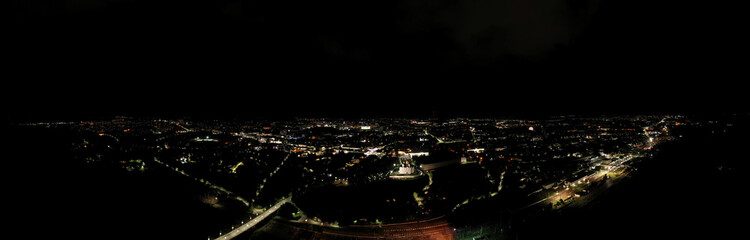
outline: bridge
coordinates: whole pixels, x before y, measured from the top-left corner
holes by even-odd
[[[281,206],[287,203],[291,203],[294,207],[298,207],[291,201],[292,196],[291,195],[287,198],[283,199],[256,217],[251,219],[239,227],[235,228],[230,232],[215,238],[216,240],[220,240],[231,239],[238,236],[248,230],[253,228],[256,225],[264,220],[269,216],[276,212]],[[268,178],[271,178],[276,172],[280,170],[287,160],[292,154],[290,151],[282,160],[275,170],[271,172]],[[256,197],[259,196],[266,180],[265,178],[256,193]],[[234,165],[233,171],[243,163],[241,162],[235,166]],[[255,199],[252,200],[254,203]]]
[[[289,203],[293,204],[291,201],[291,196],[278,202],[274,205],[256,217],[250,220],[239,227],[233,229],[232,231],[218,237],[214,240],[227,240],[236,237],[254,227],[259,223],[263,221],[274,213],[279,209],[280,209],[283,204]]]

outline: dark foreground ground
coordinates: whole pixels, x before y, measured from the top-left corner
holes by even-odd
[[[29,239],[56,239],[65,238],[88,239],[205,239],[210,235],[215,236],[218,231],[244,216],[243,212],[230,209],[218,209],[201,202],[199,197],[204,188],[185,178],[150,164],[145,172],[128,172],[111,163],[87,164],[72,158],[70,150],[71,132],[67,130],[18,127],[13,127],[2,132],[8,140],[2,161],[2,174],[4,181],[4,207],[13,211],[7,211],[5,217],[11,220],[12,231],[5,232],[6,236],[17,236]]]

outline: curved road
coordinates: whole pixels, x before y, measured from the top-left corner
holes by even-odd
[[[218,240],[231,239],[238,236],[248,230],[252,228],[259,223],[279,209],[283,204],[291,202],[291,197],[285,199],[280,201],[271,207],[255,218],[252,219],[246,223],[235,229],[230,232],[216,238],[214,239]]]

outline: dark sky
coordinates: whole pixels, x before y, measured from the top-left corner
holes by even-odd
[[[434,111],[443,116],[468,115],[542,115],[563,113],[720,112],[748,111],[741,79],[746,79],[747,39],[743,34],[746,17],[738,7],[709,2],[688,4],[683,1],[515,0],[496,1],[406,0],[265,1],[227,0],[12,0],[11,27],[6,31],[5,60],[6,74],[2,106],[12,119],[90,117],[95,116],[156,114],[213,117],[278,116],[364,116],[401,115],[427,117]]]

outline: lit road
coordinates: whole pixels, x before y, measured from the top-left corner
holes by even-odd
[[[313,226],[309,223],[301,223],[276,219],[272,220],[271,224],[280,232],[286,232],[293,236],[302,237],[302,239],[388,239],[399,240],[422,239],[440,239],[451,240],[455,239],[455,228],[441,216],[436,218],[418,221],[388,224],[372,225],[354,225],[345,227]]]
[[[201,183],[202,183],[209,187],[213,189],[216,189],[225,193],[229,195],[235,196],[234,199],[236,199],[241,202],[247,206],[250,206],[250,202],[241,197],[237,196],[231,192],[222,187],[215,185],[210,182],[206,180],[202,180]],[[187,177],[195,179],[197,181],[199,181],[198,178],[191,176],[184,171],[180,170],[176,167],[172,167],[168,164],[161,161],[158,158],[154,157],[154,162],[155,162],[177,173]]]
[[[280,170],[287,160],[292,154],[292,152],[289,152],[282,160],[275,170],[272,171],[268,177],[263,179],[262,183],[260,184],[258,189],[256,192],[256,199],[260,194],[261,192],[265,185],[264,185],[268,178],[274,177],[273,176],[274,174]]]
[[[571,182],[571,184],[565,186],[564,189],[559,190],[547,197],[517,209],[514,211],[520,211],[539,204],[555,204],[560,200],[567,201],[574,197],[578,197],[576,193],[584,189],[591,191],[592,183],[603,180],[605,175],[614,174],[621,177],[628,174],[626,170],[625,171],[624,163],[633,159],[633,156],[627,156],[627,157],[613,161],[609,169],[596,172],[580,178]],[[600,192],[602,190],[597,188]],[[604,187],[608,189],[608,186]]]
[[[265,211],[261,214],[240,226],[236,228],[230,232],[216,238],[214,239],[218,240],[231,239],[238,236],[248,230],[253,228],[256,225],[264,220],[278,210],[283,204],[291,202],[291,196],[277,203],[270,208]]]
[[[434,138],[439,142],[437,143],[445,143],[443,142],[445,141],[440,138],[436,136],[431,133],[426,129],[424,130],[425,134],[426,134]]]

